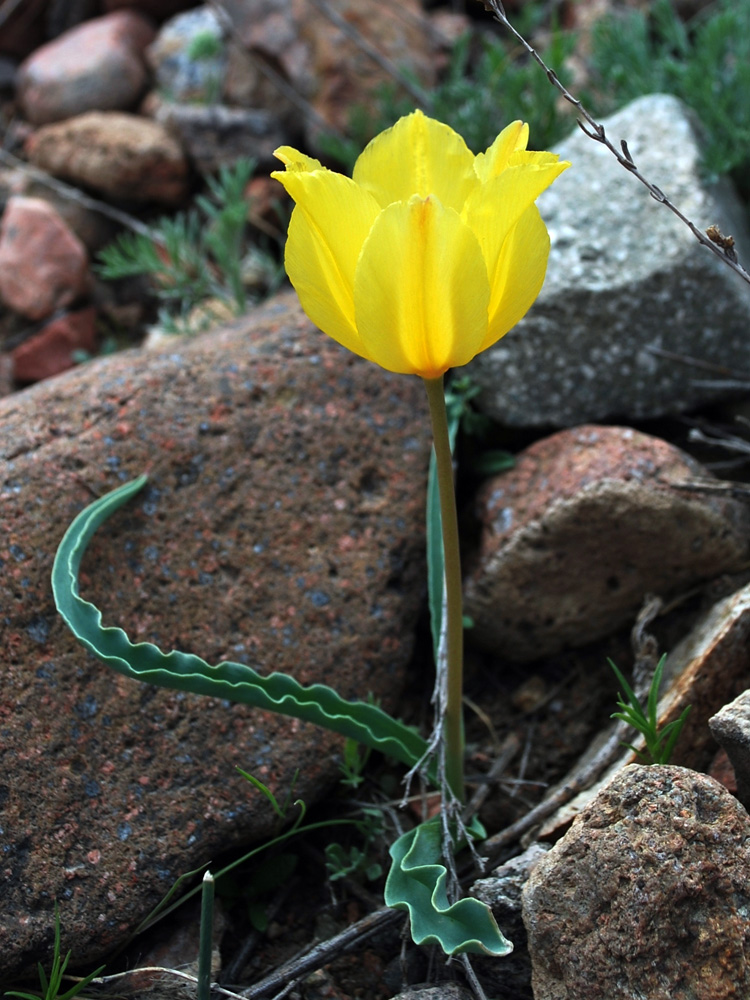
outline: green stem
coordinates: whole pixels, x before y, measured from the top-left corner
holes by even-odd
[[[442,376],[436,379],[424,379],[431,416],[440,504],[445,574],[446,602],[446,703],[444,707],[444,726],[446,778],[451,789],[460,801],[464,801],[464,783],[463,772],[464,740],[462,707],[463,669],[463,631],[462,586],[458,526],[451,451]]]
[[[203,875],[202,888],[202,897],[200,925],[197,994],[198,1000],[210,1000],[211,988],[213,930],[214,900],[214,878],[208,870]]]

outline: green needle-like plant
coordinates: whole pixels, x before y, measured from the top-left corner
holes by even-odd
[[[63,979],[72,977],[65,977],[65,971],[68,965],[72,952],[68,951],[63,958],[61,951],[61,934],[59,908],[55,902],[54,918],[55,922],[52,964],[48,975],[40,962],[37,966],[41,989],[38,993],[15,991],[6,991],[4,996],[19,998],[23,1000],[72,1000],[80,994],[104,969],[103,965],[85,977],[75,981],[73,986],[61,993]]]
[[[205,177],[208,193],[196,198],[196,207],[171,217],[163,217],[154,224],[152,238],[140,233],[124,232],[100,252],[98,270],[103,278],[113,280],[136,276],[148,276],[157,297],[165,305],[160,312],[160,323],[169,332],[191,332],[188,320],[193,309],[207,299],[216,298],[230,305],[238,316],[247,308],[249,298],[244,273],[247,249],[246,226],[251,202],[246,194],[247,186],[255,168],[255,161],[243,158],[231,166],[223,166],[217,175]],[[255,254],[270,290],[278,283],[281,273],[269,254],[259,250]]]
[[[611,718],[619,719],[636,729],[645,738],[646,752],[639,750],[629,742],[622,745],[635,752],[646,764],[668,764],[683,726],[690,712],[692,706],[687,706],[679,717],[660,729],[658,725],[658,699],[664,665],[666,656],[662,656],[654,672],[649,689],[645,711],[637,696],[621,672],[611,660],[608,661],[626,695],[618,694],[618,704],[621,711],[612,714]]]

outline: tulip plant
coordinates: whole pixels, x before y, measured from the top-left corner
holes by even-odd
[[[122,629],[102,626],[99,610],[78,596],[78,571],[84,550],[97,527],[145,484],[143,476],[86,507],[69,528],[57,552],[52,581],[58,608],[78,638],[112,668],[143,681],[239,701],[313,721],[388,754],[429,776],[451,803],[463,803],[462,645],[463,641],[461,576],[451,443],[443,386],[444,375],[494,344],[526,313],[542,288],[550,240],[534,200],[570,165],[549,152],[527,152],[528,127],[519,121],[507,126],[485,152],[474,156],[458,133],[417,110],[372,140],[356,162],[351,179],[288,146],[275,151],[286,169],[273,173],[296,202],[290,223],[285,258],[287,273],[312,323],[345,347],[390,371],[423,378],[431,417],[442,542],[440,560],[443,570],[437,688],[444,694],[437,721],[438,739],[429,745],[411,729],[371,704],[345,701],[324,684],[304,687],[287,674],[260,675],[247,665],[226,662],[211,667],[195,656],[174,651],[166,655],[150,643],[131,644]],[[448,955],[472,951],[501,955],[511,950],[488,909],[476,899],[448,900],[444,827],[438,817],[401,836],[391,849],[393,863],[385,888],[386,904],[409,910],[414,941],[439,943]],[[438,763],[431,759],[437,744],[440,751]]]

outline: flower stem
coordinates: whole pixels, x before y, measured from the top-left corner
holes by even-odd
[[[436,379],[424,379],[430,411],[436,462],[436,470],[440,504],[445,576],[446,638],[445,669],[447,673],[443,725],[443,735],[445,742],[445,768],[448,785],[459,800],[464,802],[464,780],[463,773],[464,739],[462,705],[463,671],[463,631],[462,586],[458,526],[451,451],[442,376]],[[443,669],[443,664],[438,661],[437,670]]]

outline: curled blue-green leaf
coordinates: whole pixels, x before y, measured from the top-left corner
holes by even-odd
[[[57,551],[52,572],[52,587],[57,608],[76,638],[103,662],[126,676],[159,686],[217,697],[302,719],[346,736],[392,757],[411,767],[423,758],[428,745],[414,730],[395,719],[373,704],[347,701],[325,684],[303,686],[288,674],[274,673],[264,676],[249,666],[230,661],[209,665],[197,656],[174,650],[167,654],[148,642],[133,644],[121,627],[103,627],[101,611],[79,596],[78,579],[81,560],[94,533],[113,513],[142,489],[148,477],[142,476],[105,495],[84,509],[70,525]]]
[[[512,951],[513,945],[502,934],[489,907],[475,898],[463,898],[452,904],[448,900],[446,888],[447,870],[442,861],[442,851],[440,818],[436,817],[401,836],[389,849],[393,863],[387,878],[384,895],[386,906],[409,911],[412,937],[416,944],[439,944],[447,956],[468,953],[502,956]]]

